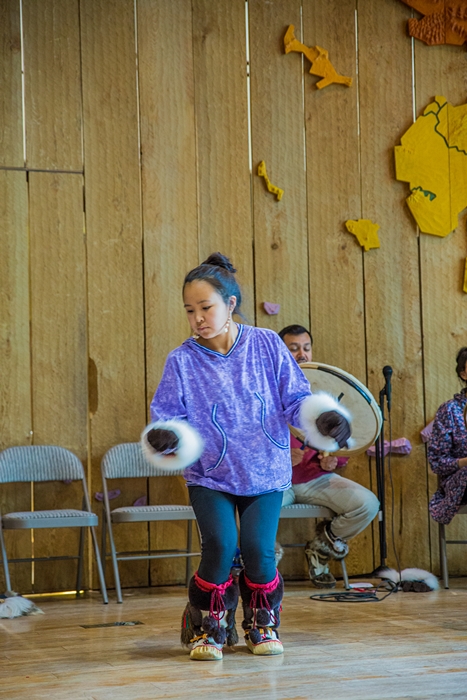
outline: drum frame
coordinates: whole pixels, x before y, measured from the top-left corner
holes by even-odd
[[[365,445],[352,448],[339,449],[331,454],[338,456],[343,456],[348,457],[357,455],[363,453],[372,445],[376,442],[381,432],[383,421],[381,410],[373,396],[366,386],[352,375],[345,371],[333,366],[322,363],[311,362],[301,364],[300,367],[303,371],[309,369],[319,371],[336,377],[340,380],[346,382],[351,388],[359,393],[372,409],[376,420],[376,426],[374,435]],[[290,432],[305,445],[305,437],[303,431],[289,425]],[[330,394],[331,393],[323,389],[323,392]],[[339,401],[340,397],[334,397]],[[309,381],[308,377],[305,371],[305,375]],[[351,409],[346,408],[352,413]]]

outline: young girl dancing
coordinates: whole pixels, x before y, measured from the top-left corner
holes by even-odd
[[[238,640],[235,624],[235,613],[240,592],[243,605],[243,628],[247,645],[252,654],[267,655],[284,653],[278,633],[284,581],[275,566],[275,542],[283,493],[291,484],[288,423],[304,429],[309,440],[321,449],[334,450],[347,444],[350,433],[347,413],[337,403],[322,410],[311,394],[309,383],[276,332],[235,323],[231,316],[241,310],[241,293],[232,263],[218,252],[186,275],[183,287],[183,301],[193,336],[168,355],[161,381],[151,403],[151,424],[143,431],[142,442],[147,458],[158,467],[183,470],[201,534],[202,548],[201,562],[189,585],[188,602],[182,620],[182,643],[191,645],[190,658],[203,660],[222,659],[223,644],[233,646]],[[230,572],[238,538],[236,512],[239,518],[241,551],[244,567],[237,582]]]

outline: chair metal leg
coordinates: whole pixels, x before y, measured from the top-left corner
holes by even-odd
[[[449,587],[449,581],[448,568],[447,555],[446,540],[445,525],[440,523],[438,524],[439,538],[439,548],[440,564],[441,572],[444,583],[444,586],[447,590]]]
[[[111,555],[113,567],[114,577],[117,599],[117,603],[123,603],[121,588],[119,573],[117,555],[116,549],[114,541],[112,528],[110,523],[108,523],[108,530],[110,546]]]
[[[102,565],[95,528],[91,526],[90,528],[92,537],[97,565],[100,584],[101,590],[102,595],[104,604],[108,604],[108,599],[105,581]]]
[[[82,580],[83,564],[84,552],[84,548],[85,528],[81,526],[80,531],[80,536],[78,558],[78,568],[77,573],[76,594],[77,599],[80,595]]]
[[[105,511],[103,511],[102,523],[101,532],[101,555],[103,566],[104,572],[104,576],[105,574],[107,553],[106,552],[106,524]]]
[[[344,585],[346,590],[349,590],[350,586],[349,585],[348,575],[346,567],[345,559],[342,559],[340,563],[341,563]]]
[[[6,587],[6,591],[11,591],[11,584],[9,572],[8,561],[7,556],[1,524],[0,521],[0,544],[2,552],[2,556],[4,571]]]

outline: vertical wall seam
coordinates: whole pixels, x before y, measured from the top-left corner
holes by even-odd
[[[358,16],[359,2],[356,0],[355,5],[355,25],[354,25],[355,37],[356,94],[357,139],[358,148],[357,153],[357,163],[360,193],[360,218],[363,218],[363,183],[362,160],[362,135],[360,101],[361,96],[360,89],[360,74],[359,53],[360,49],[359,40],[359,29]],[[365,257],[364,250],[361,249],[362,298],[363,308],[363,333],[365,372],[365,382],[368,387],[369,381],[368,335],[368,325],[366,296]],[[379,541],[379,525],[371,527],[371,531],[373,562],[374,567],[376,564],[376,548]],[[372,466],[372,458],[368,456],[368,470],[370,489],[375,491],[374,476]]]
[[[32,350],[32,310],[31,273],[30,227],[30,205],[29,182],[29,175],[26,171],[27,197],[28,204],[27,227],[27,234],[28,256],[27,264],[28,270],[28,288],[29,324],[29,353],[30,375],[30,432],[29,436],[30,444],[34,443],[34,422],[33,399],[33,373]],[[20,22],[21,74],[22,120],[23,154],[23,160],[24,166],[26,169],[26,120],[25,97],[25,76],[24,43],[23,8],[22,0],[19,0]],[[30,504],[31,510],[34,510],[34,484],[30,481]],[[30,578],[31,590],[33,590],[35,569],[34,568],[34,560],[31,564]],[[34,557],[34,531],[30,530],[31,557]]]
[[[245,0],[245,31],[246,67],[247,113],[247,131],[248,153],[250,197],[251,246],[252,266],[253,322],[256,327],[258,318],[256,277],[255,234],[254,201],[254,183],[253,160],[253,141],[252,118],[251,91],[251,61],[250,42],[249,19],[249,1]]]
[[[22,121],[23,143],[23,157],[24,167],[26,167],[27,150],[26,149],[26,118],[25,95],[25,71],[24,48],[24,38],[23,15],[23,0],[19,0],[20,20],[20,35],[21,57],[21,79],[22,101]]]
[[[28,246],[28,264],[29,295],[29,334],[30,378],[30,442],[34,445],[34,430],[33,377],[32,336],[32,295],[31,284],[32,280],[31,261],[31,236],[30,213],[30,180],[29,175],[26,171],[27,192],[28,200],[27,234]],[[27,148],[26,117],[25,94],[25,70],[24,47],[23,3],[21,0],[20,0],[19,4],[20,12],[20,34],[21,56],[21,75],[23,135],[23,160],[25,168],[27,164]],[[34,484],[30,481],[30,494],[31,510],[33,511],[35,507],[34,496]],[[34,560],[31,563],[31,590],[34,591],[35,569]],[[31,553],[31,557],[34,558],[34,531],[30,530]]]
[[[141,126],[141,102],[139,84],[140,79],[139,72],[138,9],[137,0],[133,0],[133,6],[135,53],[135,77],[137,124],[139,177],[140,231],[141,238],[140,242],[141,258],[141,283],[143,314],[142,313],[143,333],[143,372],[145,411],[146,423],[148,423],[148,368],[147,345],[146,301],[145,258],[145,232],[144,209],[143,205],[144,199],[142,169],[142,149]],[[150,560],[147,560],[147,585],[151,587],[151,573]],[[148,546],[148,550],[151,550],[150,523],[146,523],[146,527]],[[149,480],[147,477],[145,486],[146,492],[147,502],[150,502]]]
[[[192,32],[192,57],[193,79],[193,108],[194,130],[195,147],[194,151],[195,163],[194,162],[195,174],[196,200],[197,239],[197,255],[198,265],[201,261],[201,212],[199,172],[198,133],[197,113],[196,84],[195,57],[195,38],[194,15],[194,7],[193,5],[195,0],[191,0]]]
[[[422,379],[422,404],[424,423],[427,424],[427,404],[425,350],[424,333],[424,318],[422,266],[422,251],[420,230],[417,224],[416,226],[418,265],[419,301],[420,327],[421,351]],[[427,449],[425,445],[425,477],[427,506],[426,515],[427,519],[428,551],[431,572],[434,567],[432,549],[431,522],[428,507],[428,503],[430,498],[429,489],[429,467],[427,455]],[[415,39],[411,36],[411,49],[412,89],[411,93],[412,101],[412,118],[414,124],[417,116],[416,81],[415,58]],[[414,16],[413,10],[410,16]]]
[[[310,255],[311,251],[309,229],[309,208],[308,185],[307,148],[306,104],[305,93],[305,73],[304,54],[300,53],[301,67],[302,110],[303,122],[303,137],[304,159],[305,189],[305,206],[306,228],[306,251],[308,264],[307,269],[308,305],[308,328],[313,335],[313,326],[311,296],[311,276]],[[300,38],[304,44],[303,0],[301,0],[300,5]]]
[[[89,493],[93,492],[92,475],[92,446],[90,405],[89,394],[90,389],[89,378],[90,347],[89,328],[89,286],[88,263],[88,245],[86,211],[85,172],[85,143],[84,120],[84,100],[83,77],[82,42],[81,0],[78,0],[78,22],[80,74],[81,116],[81,139],[82,161],[82,196],[83,218],[84,259],[85,267],[85,300],[86,322],[86,356],[87,415],[86,419],[87,437],[86,480],[87,481]],[[87,540],[88,585],[92,589],[94,559],[92,549],[92,543],[88,537]],[[103,565],[105,570],[105,561]]]

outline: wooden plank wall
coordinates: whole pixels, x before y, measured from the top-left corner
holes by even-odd
[[[456,233],[441,239],[433,236],[420,236],[420,261],[423,333],[424,339],[423,353],[425,373],[425,400],[427,421],[432,420],[439,405],[462,388],[455,372],[455,359],[458,349],[467,344],[467,295],[460,293],[467,250],[465,231],[466,223],[465,213],[459,217],[459,225]],[[427,51],[428,47],[416,43],[414,47],[415,77],[415,107],[418,115],[437,95],[443,96],[454,105],[464,104],[466,100],[466,53],[456,51],[454,47],[435,47],[433,52]],[[461,545],[450,545],[448,549],[450,572],[465,574],[465,548]],[[456,518],[446,529],[448,539],[467,539],[465,518]],[[438,567],[437,524],[430,520],[431,536],[431,555],[434,568]],[[436,488],[436,477],[429,473],[428,492],[432,493]]]
[[[314,339],[314,359],[345,369],[366,383],[365,326],[364,310],[363,253],[348,236],[342,222],[362,217],[359,158],[360,150],[358,131],[358,89],[356,65],[355,0],[337,1],[329,5],[311,3],[303,9],[303,23],[306,44],[326,47],[337,71],[352,77],[354,87],[349,89],[335,84],[321,91],[312,88],[318,79],[306,74],[305,83],[305,110],[307,145],[308,224],[311,316]],[[368,572],[373,570],[373,548],[371,528],[367,528],[358,538],[351,549],[348,562],[350,570]],[[369,463],[365,454],[351,460],[344,475],[371,489]],[[309,71],[310,65],[306,60],[305,70]],[[329,332],[330,322],[334,331]]]
[[[33,0],[3,0],[0,9],[0,343],[0,446],[58,443],[74,451],[86,466],[92,500],[100,515],[100,460],[113,444],[138,440],[167,354],[189,334],[180,298],[184,274],[216,249],[232,257],[243,286],[246,322],[277,330],[295,321],[313,328],[315,359],[343,368],[367,384],[376,397],[384,382],[382,366],[393,366],[392,438],[407,437],[414,447],[410,456],[392,458],[393,493],[387,473],[388,562],[395,565],[392,536],[402,567],[417,566],[438,571],[437,532],[426,507],[435,485],[419,434],[438,406],[458,389],[454,368],[456,350],[467,343],[467,296],[462,293],[462,269],[467,252],[464,215],[457,230],[444,239],[420,235],[405,203],[408,186],[395,180],[393,149],[413,120],[437,94],[457,105],[465,101],[465,48],[428,47],[407,37],[406,22],[413,13],[399,0],[173,0],[42,0],[40,9]],[[353,87],[334,85],[318,91],[307,60],[297,53],[284,55],[283,38],[289,23],[305,45],[326,47],[337,72],[353,77]],[[71,589],[75,578],[74,566],[16,564],[12,569],[14,587],[24,592]],[[52,507],[74,496],[73,485],[1,488],[0,508]],[[184,561],[173,559],[121,567],[123,586],[183,583]],[[75,536],[43,532],[7,538],[11,558],[76,549]],[[117,531],[117,547],[180,546],[185,528],[169,524],[149,529],[143,525]],[[154,502],[187,502],[182,478],[174,478],[154,488],[133,479],[114,486],[122,491],[114,505],[130,504],[145,494]],[[377,523],[352,542],[348,563],[350,573],[365,573],[379,563]],[[380,225],[381,249],[364,252],[344,228],[345,220],[369,217]],[[374,463],[362,454],[350,462],[346,475],[376,490]],[[281,566],[289,578],[304,576],[304,555],[287,552]],[[303,541],[310,529],[306,523],[281,524],[278,539]],[[265,160],[271,181],[286,192],[279,203],[256,174],[259,161]],[[464,552],[460,546],[450,550],[451,573],[467,574]],[[450,534],[466,537],[466,523],[454,522]],[[279,315],[267,316],[263,303],[280,303]]]
[[[30,444],[32,433],[30,320],[29,301],[28,185],[26,173],[20,171],[24,166],[22,102],[22,88],[21,29],[19,0],[8,0],[0,5],[0,77],[2,88],[0,92],[0,281],[0,341],[1,345],[0,394],[0,447]],[[10,484],[2,486],[0,493],[0,510],[29,510],[31,506],[31,489],[29,484]],[[14,559],[31,557],[31,533],[25,532],[12,537],[5,537],[10,557]],[[13,564],[11,574],[18,590],[31,590],[32,567],[27,563]],[[3,566],[0,570],[0,588],[4,588]]]

